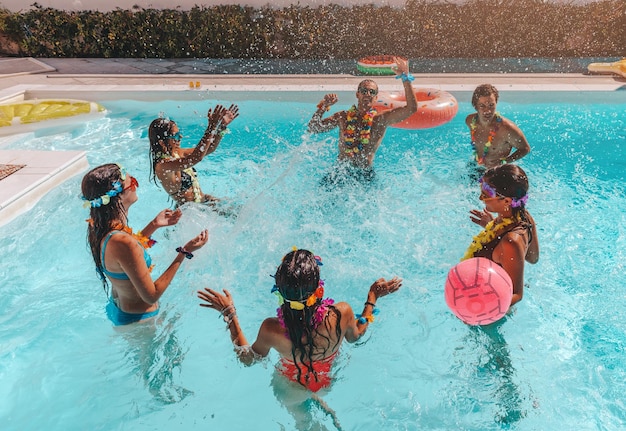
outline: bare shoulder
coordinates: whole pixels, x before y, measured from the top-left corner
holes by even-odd
[[[465,122],[468,126],[472,123],[474,119],[476,114],[470,114],[466,117]]]
[[[517,135],[523,135],[523,134],[520,128],[511,120],[505,117],[501,116],[502,121],[502,125],[501,127],[511,133],[513,133]]]

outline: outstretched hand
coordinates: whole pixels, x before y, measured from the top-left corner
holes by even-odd
[[[403,74],[407,74],[408,76],[409,70],[408,60],[405,59],[401,57],[394,57],[394,61],[395,65],[391,68],[398,76]]]
[[[231,104],[231,106],[227,109],[222,117],[222,126],[225,127],[233,121],[239,114],[239,109],[237,105],[233,104]]]
[[[221,128],[225,128],[229,124],[239,115],[238,106],[233,103],[227,110],[223,105],[217,104],[213,109],[209,109],[207,115],[210,129],[215,130]]]
[[[483,211],[474,209],[470,211],[470,220],[474,223],[479,225],[484,228],[489,222],[493,220],[493,215],[485,209]]]
[[[374,294],[376,298],[379,298],[395,292],[401,287],[402,283],[402,279],[396,276],[395,276],[390,280],[386,280],[383,278],[378,279],[372,284],[370,288],[370,292]]]
[[[182,210],[179,208],[175,210],[165,209],[158,213],[156,217],[154,218],[154,222],[157,227],[161,227],[170,226],[176,224],[180,219],[182,215]]]
[[[338,98],[337,94],[331,93],[325,95],[321,103],[321,105],[322,103],[324,108],[326,108],[333,105],[338,102]]]
[[[234,305],[232,297],[228,290],[224,289],[224,295],[218,292],[209,288],[205,288],[202,292],[200,289],[197,293],[198,298],[204,301],[199,304],[200,306],[214,309],[221,313],[227,308]]]
[[[209,236],[208,230],[204,229],[200,234],[188,242],[184,247],[185,251],[191,252],[195,251],[203,247],[207,243]]]

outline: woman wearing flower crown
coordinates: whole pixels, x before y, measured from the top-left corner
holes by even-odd
[[[139,185],[136,179],[127,173],[123,167],[117,164],[105,164],[91,170],[84,177],[81,185],[85,207],[90,207],[90,219],[88,219],[88,240],[97,271],[109,296],[107,314],[116,326],[141,321],[156,315],[159,309],[158,300],[169,285],[185,258],[193,258],[192,253],[202,247],[208,240],[208,233],[205,229],[196,237],[183,246],[176,249],[177,254],[172,263],[154,282],[151,275],[152,265],[151,257],[146,250],[156,242],[150,237],[158,228],[172,225],[178,222],[182,214],[180,210],[163,209],[142,231],[134,233],[128,225],[128,209],[138,200],[136,190]],[[111,284],[110,292],[108,288],[107,277]]]
[[[539,260],[539,241],[534,220],[526,208],[529,185],[527,175],[519,166],[511,164],[505,164],[487,170],[480,180],[481,191],[480,198],[487,207],[483,210],[470,210],[470,220],[485,229],[475,237],[461,260],[477,257],[484,257],[490,259],[504,268],[511,278],[513,285],[513,295],[511,305],[520,301],[523,296],[524,280],[524,265],[526,261],[533,264]],[[492,213],[497,213],[497,217],[493,217]]]
[[[272,291],[280,298],[276,316],[265,319],[260,328],[256,341],[250,346],[240,326],[232,297],[226,289],[223,294],[208,288],[197,292],[202,306],[212,308],[220,312],[227,324],[239,358],[244,364],[251,364],[256,359],[267,356],[271,348],[277,350],[281,357],[278,369],[284,376],[314,392],[331,385],[330,369],[344,338],[349,342],[354,342],[362,336],[377,314],[376,303],[379,298],[394,292],[400,288],[402,280],[397,277],[387,280],[382,278],[373,283],[369,290],[362,314],[355,316],[351,307],[345,302],[335,303],[331,298],[324,298],[324,282],[320,280],[319,267],[321,259],[306,250],[299,249],[289,253],[284,257],[275,274],[275,285]]]
[[[227,127],[238,115],[238,109],[237,105],[232,105],[227,109],[218,104],[214,109],[208,109],[208,125],[203,136],[194,148],[181,148],[180,144],[183,136],[177,124],[172,119],[160,118],[153,120],[149,127],[149,132],[151,163],[151,179],[158,185],[157,178],[164,189],[178,206],[187,202],[208,203],[214,206],[218,199],[208,194],[204,194],[201,189],[194,166],[198,163],[207,155],[215,151],[222,138],[227,131]]]

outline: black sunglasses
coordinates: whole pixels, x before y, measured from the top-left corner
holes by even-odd
[[[367,95],[369,92],[369,95],[373,96],[377,95],[378,91],[377,89],[369,89],[362,87],[358,89],[359,93],[363,95]]]

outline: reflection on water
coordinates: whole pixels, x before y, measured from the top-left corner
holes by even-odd
[[[176,325],[181,316],[176,313],[169,317],[167,311],[162,309],[159,315],[145,321],[123,326],[115,327],[116,331],[126,342],[123,353],[127,368],[143,381],[144,385],[153,396],[155,401],[164,404],[178,403],[193,392],[175,383],[180,374],[186,351],[179,342],[176,331]]]

